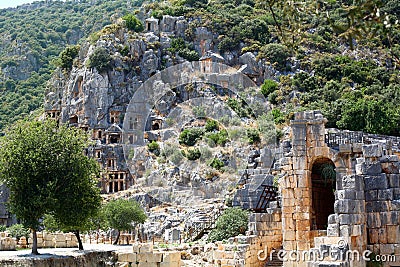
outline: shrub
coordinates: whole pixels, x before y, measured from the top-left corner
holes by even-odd
[[[178,55],[185,59],[189,61],[198,61],[200,57],[196,51],[190,48],[189,47],[185,42],[183,38],[179,37],[180,38],[175,38],[171,40],[171,46],[167,49],[172,53],[178,53]]]
[[[158,156],[159,154],[160,156],[160,148],[159,144],[155,141],[151,141],[153,142],[147,144],[147,146],[150,152],[151,152]]]
[[[221,241],[228,238],[236,236],[240,234],[244,234],[247,230],[248,224],[248,212],[241,209],[242,208],[235,207],[226,209],[224,213],[217,219],[216,224],[216,228],[211,231],[208,238],[209,242]]]
[[[224,167],[224,163],[219,159],[218,158],[214,158],[210,163],[209,166],[211,166],[211,167],[216,169],[219,170],[223,167]]]
[[[289,56],[290,56],[289,52],[286,47],[280,44],[276,44],[272,43],[264,46],[261,49],[260,57],[264,57],[265,58],[273,64],[276,65],[277,70],[285,70],[286,68],[286,61]]]
[[[194,146],[198,140],[202,137],[204,133],[203,129],[199,128],[190,128],[192,129],[187,129],[183,130],[179,137],[179,143],[182,144],[189,146]]]
[[[224,130],[217,132],[213,133],[209,133],[205,136],[208,138],[213,141],[215,145],[218,145],[223,146],[229,141],[228,136],[228,134],[226,130]]]
[[[69,46],[61,52],[59,56],[60,62],[60,67],[67,70],[71,70],[73,65],[73,61],[78,55],[80,48],[79,44],[74,46]]]
[[[276,124],[283,124],[285,121],[285,117],[283,113],[278,109],[273,109],[272,108],[271,113],[273,117],[275,125]]]
[[[189,61],[198,61],[200,58],[197,51],[188,49],[190,48],[185,48],[183,49],[178,51],[179,56],[180,56],[185,59]]]
[[[193,161],[199,159],[201,157],[201,153],[199,149],[197,148],[193,149],[188,149],[187,152],[184,152],[183,150],[182,154],[189,160]]]
[[[214,130],[218,130],[219,128],[218,122],[214,120],[208,119],[210,120],[207,120],[205,127],[206,132],[213,132]]]
[[[266,79],[262,85],[261,88],[261,93],[266,97],[276,90],[278,89],[278,83],[276,81],[268,79]]]
[[[259,132],[257,129],[249,128],[251,129],[247,129],[246,132],[249,144],[261,143],[260,142],[261,140]]]
[[[91,68],[95,68],[100,72],[106,71],[110,66],[111,58],[111,57],[108,52],[104,47],[99,47],[94,50],[94,52],[89,56],[89,60],[88,67]]]
[[[6,229],[11,234],[9,235],[18,239],[18,241],[21,237],[25,236],[27,240],[31,231],[27,228],[26,228],[21,224],[15,224]]]
[[[142,32],[144,29],[144,27],[142,23],[135,15],[131,14],[128,14],[121,18],[125,21],[126,25],[126,27],[130,30],[134,31],[135,32]]]

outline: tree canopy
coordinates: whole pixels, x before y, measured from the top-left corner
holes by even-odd
[[[126,230],[130,230],[134,228],[134,224],[140,223],[144,223],[147,217],[144,211],[137,202],[133,200],[121,199],[116,199],[118,200],[113,200],[107,203],[104,207],[104,217],[111,228],[118,230],[118,234],[117,238],[114,242],[114,244],[117,244],[119,239],[120,231]]]
[[[64,125],[58,126],[56,122],[52,120],[39,121],[19,122],[0,140],[0,178],[10,190],[9,209],[24,225],[32,230],[34,235],[34,245],[31,252],[37,254],[36,231],[41,225],[40,220],[47,213],[52,213],[65,226],[78,231],[82,225],[100,206],[100,198],[95,177],[100,170],[96,161],[85,156],[83,152],[88,145],[88,136],[79,129],[75,128],[68,128]]]

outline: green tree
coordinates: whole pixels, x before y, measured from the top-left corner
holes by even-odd
[[[87,135],[77,128],[68,128],[62,125],[58,127],[56,122],[52,120],[41,121],[18,122],[0,141],[0,178],[10,190],[9,209],[22,223],[26,227],[32,230],[33,238],[32,254],[37,254],[37,231],[41,225],[40,220],[48,213],[53,213],[63,225],[77,229],[96,209],[100,200],[95,177],[98,173],[98,165],[95,160],[90,159],[83,154],[84,149],[89,145]]]
[[[208,240],[209,242],[221,241],[240,234],[244,234],[247,230],[249,218],[248,220],[248,212],[241,209],[242,208],[235,207],[226,209],[222,215],[217,219],[216,223],[216,227],[210,233]]]
[[[114,244],[118,244],[119,237],[121,231],[125,230],[129,230],[133,229],[135,224],[139,223],[143,223],[146,221],[147,217],[144,211],[137,202],[133,200],[121,199],[112,200],[104,206],[104,213],[105,219],[110,227],[117,230],[118,232],[116,240],[115,239]]]
[[[179,137],[179,142],[180,144],[184,144],[188,146],[194,146],[199,139],[201,139],[204,133],[204,130],[200,128],[189,128],[191,129],[187,129],[183,130]]]
[[[131,14],[128,14],[122,17],[122,18],[125,22],[127,24],[125,24],[128,29],[133,31],[136,32],[140,32],[144,30],[144,27],[142,23],[135,15]]]
[[[262,85],[261,88],[261,93],[266,97],[273,92],[278,89],[278,83],[276,81],[268,79],[266,79]]]
[[[73,65],[73,61],[78,55],[80,48],[79,44],[74,46],[69,46],[60,53],[59,57],[60,61],[59,63],[61,68],[65,69],[66,70],[71,70]]]
[[[108,52],[106,48],[102,47],[97,47],[94,51],[89,57],[88,67],[93,68],[95,68],[100,72],[106,71],[110,66],[111,61],[111,57]]]

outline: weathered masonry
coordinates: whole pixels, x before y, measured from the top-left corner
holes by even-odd
[[[400,154],[400,138],[367,134],[360,132],[340,131],[336,129],[325,129],[326,120],[319,111],[297,113],[291,123],[291,134],[281,143],[280,156],[269,173],[259,165],[250,171],[246,170],[247,175],[259,180],[257,190],[251,191],[252,183],[247,183],[238,191],[238,195],[244,195],[249,197],[234,199],[234,205],[238,205],[260,213],[250,217],[248,237],[252,240],[247,252],[250,256],[246,260],[245,266],[265,266],[265,262],[271,261],[270,254],[274,251],[272,265],[277,264],[277,252],[281,252],[280,256],[284,267],[295,266],[366,266],[363,255],[370,259],[383,259],[383,266],[400,266],[400,163],[398,155]],[[263,195],[267,197],[268,193],[262,186],[266,188],[273,187],[272,176],[279,177],[278,200],[274,201],[273,194],[269,193],[269,202],[265,209],[259,210],[257,208]],[[260,249],[264,250],[260,261]],[[281,230],[277,231],[277,223]]]
[[[397,263],[385,262],[387,266],[398,266],[400,261],[400,185],[399,138],[370,135],[356,132],[333,132],[325,129],[326,120],[319,111],[297,113],[291,124],[291,143],[286,142],[286,150],[288,151],[280,161],[280,173],[281,177],[279,185],[281,194],[283,249],[287,251],[307,252],[312,251],[322,254],[323,250],[338,251],[339,259],[335,260],[335,255],[321,257],[317,260],[304,258],[283,262],[284,266],[306,266],[308,261],[309,266],[324,266],[329,262],[344,266],[365,266],[363,259],[345,259],[350,254],[346,251],[358,251],[361,255],[367,249],[372,251],[377,255],[397,255]]]

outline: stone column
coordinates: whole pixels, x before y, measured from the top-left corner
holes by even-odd
[[[311,189],[311,174],[310,165],[313,155],[309,155],[310,148],[326,146],[324,140],[325,129],[324,125],[326,121],[320,112],[316,111],[310,112],[295,113],[295,119],[291,121],[292,135],[292,149],[289,155],[281,160],[282,171],[286,174],[280,184],[282,191],[282,216],[283,238],[283,249],[287,251],[295,250],[301,254],[301,251],[310,250],[313,244],[313,236],[311,230],[312,194]],[[307,266],[306,262],[285,261],[283,267],[296,266]]]

